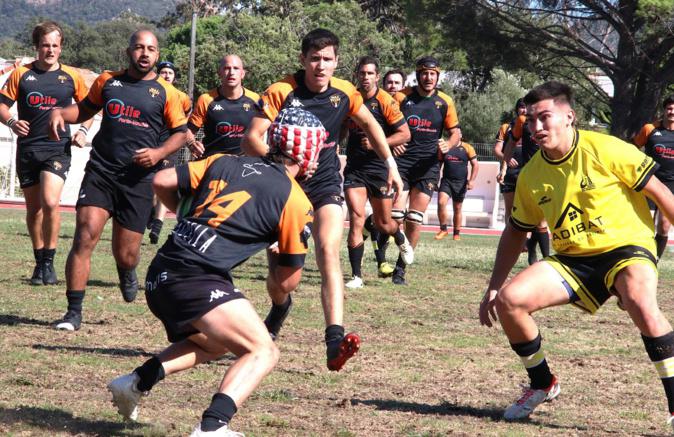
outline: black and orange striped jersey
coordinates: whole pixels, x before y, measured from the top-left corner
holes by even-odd
[[[409,87],[397,93],[394,97],[405,117],[411,133],[411,139],[404,154],[397,158],[401,162],[414,162],[422,160],[436,159],[438,151],[438,140],[442,137],[444,129],[453,129],[459,126],[458,118],[452,98],[437,89],[431,96],[421,96],[418,92],[416,87]]]
[[[452,180],[457,180],[466,181],[468,176],[467,167],[468,162],[472,160],[477,159],[477,155],[473,147],[468,143],[462,141],[459,145],[451,148],[445,153],[441,155],[443,166],[442,178]]]
[[[552,243],[556,252],[561,254],[586,256],[604,253],[622,246],[635,245],[643,247],[655,254],[654,226],[645,196],[639,192],[647,183],[658,166],[653,160],[633,146],[609,135],[580,130],[575,132],[574,142],[570,151],[561,159],[553,160],[538,152],[522,170],[518,178],[510,222],[517,229],[525,232],[532,231],[545,218],[552,234]]]
[[[361,95],[350,82],[332,77],[328,89],[320,93],[314,93],[307,88],[304,82],[305,71],[301,70],[296,73],[287,77],[282,80],[271,85],[263,94],[260,99],[259,106],[266,117],[273,122],[280,111],[287,107],[299,107],[312,113],[319,119],[328,133],[327,144],[337,144],[339,140],[340,130],[346,118],[356,114],[362,105],[363,101]],[[301,184],[308,192],[315,187],[334,183],[336,174],[339,179],[340,164],[336,147],[327,147],[320,152],[317,171],[311,178]]]
[[[195,108],[189,119],[189,126],[195,130],[204,127],[204,137],[202,141],[205,147],[204,157],[218,153],[241,154],[240,145],[245,132],[250,124],[253,117],[258,113],[257,108],[258,95],[244,87],[242,96],[237,99],[229,99],[221,95],[218,88],[215,88],[199,96],[196,103]]]
[[[88,165],[103,172],[119,175],[125,175],[135,179],[148,178],[159,168],[160,162],[154,168],[145,168],[134,164],[132,160],[136,150],[143,148],[156,148],[160,146],[160,138],[163,127],[169,130],[169,134],[187,130],[187,121],[177,90],[158,76],[149,80],[140,80],[133,78],[125,71],[105,72],[98,76],[83,103],[93,110],[102,110],[101,128],[92,141],[93,147]]]
[[[523,162],[523,158],[521,141],[514,141],[514,144],[512,152],[512,157],[518,164],[518,166],[514,167],[507,166],[505,175],[504,176],[504,183],[508,183],[512,184],[516,182],[518,176]],[[498,131],[495,139],[504,143],[504,149],[507,141],[510,136],[510,132],[516,120],[512,120],[511,122],[502,124]]]
[[[374,150],[367,150],[360,144],[365,134],[353,120],[349,119],[348,123],[349,131],[346,153],[347,157],[347,161],[346,165],[353,170],[383,172],[385,175],[388,171],[386,165],[379,157]],[[372,114],[377,122],[379,123],[387,137],[391,135],[401,126],[405,123],[405,119],[397,103],[390,94],[378,88],[375,94],[371,98],[367,99],[365,93],[361,91],[361,95],[364,101],[364,105]]]
[[[637,135],[634,137],[633,142],[638,146],[643,149],[646,154],[654,159],[660,166],[655,174],[658,179],[669,182],[674,181],[674,130],[670,130],[665,128],[659,120],[657,122],[644,125]]]
[[[48,139],[48,122],[50,111],[55,108],[61,108],[84,99],[88,90],[81,75],[74,68],[61,64],[55,71],[44,71],[37,68],[35,62],[22,66],[17,67],[9,77],[0,93],[0,102],[10,107],[16,102],[19,119],[30,122],[30,131],[27,137],[19,137],[17,141],[18,146],[24,148],[55,148],[62,149],[68,146],[70,141],[70,128],[60,133],[60,141],[55,141]]]
[[[539,150],[539,146],[532,138],[526,119],[526,115],[520,115],[515,119],[510,131],[511,136],[515,142],[521,142],[522,159],[520,167],[522,167],[528,163]]]
[[[293,177],[289,175],[284,167],[263,157],[251,157],[217,154],[204,159],[176,167],[179,192],[192,201],[166,243],[156,255],[177,270],[192,274],[200,272],[213,273],[227,276],[231,270],[259,251],[278,240],[279,265],[303,267],[313,220],[313,209],[305,194]]]

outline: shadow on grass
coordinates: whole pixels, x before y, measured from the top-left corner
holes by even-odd
[[[14,424],[19,424],[39,428],[46,430],[44,435],[48,435],[52,430],[66,431],[73,435],[91,435],[106,436],[119,435],[124,431],[137,429],[144,426],[141,424],[130,422],[116,422],[104,420],[93,420],[75,417],[69,412],[59,409],[25,406],[19,406],[15,408],[0,407],[0,423],[9,425]]]
[[[20,324],[30,325],[45,326],[49,326],[51,323],[47,321],[9,314],[0,314],[0,325],[9,326],[22,325]]]
[[[89,279],[87,282],[87,287],[96,287],[111,288],[115,288],[115,290],[117,290],[119,286],[119,282],[118,281],[114,282],[110,282],[97,279]]]
[[[105,355],[128,357],[151,357],[153,354],[142,349],[102,348],[93,347],[71,346],[54,345],[34,344],[32,349],[54,351],[78,352]]]
[[[367,400],[355,399],[351,399],[351,405],[361,405],[373,406],[378,410],[408,412],[419,414],[430,415],[461,416],[468,416],[480,418],[489,418],[495,421],[502,421],[503,409],[501,408],[478,407],[466,405],[460,405],[446,401],[440,404],[435,405],[386,399],[373,399]],[[546,423],[534,420],[530,420],[524,422],[532,425],[555,429],[571,429],[579,431],[587,430],[587,428],[582,426],[568,426]]]

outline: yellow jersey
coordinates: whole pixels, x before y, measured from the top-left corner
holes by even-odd
[[[540,150],[521,171],[517,184],[510,222],[515,228],[522,231],[532,231],[542,219],[546,219],[552,235],[553,248],[558,254],[586,256],[603,253],[624,245],[639,245],[655,253],[654,227],[645,196],[639,192],[646,184],[658,166],[654,161],[632,145],[612,136],[588,131],[576,131],[572,148],[565,156],[558,160],[551,160]]]

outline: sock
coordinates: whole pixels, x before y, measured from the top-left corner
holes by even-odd
[[[446,224],[440,224],[440,230],[446,232],[447,232],[448,228],[448,225]]]
[[[397,244],[398,246],[404,243],[405,239],[405,237],[404,233],[400,230],[399,230],[394,234],[393,235],[396,246]]]
[[[362,243],[355,247],[348,247],[348,254],[353,276],[362,277],[361,266],[363,256],[364,252],[364,243]]]
[[[642,335],[642,339],[644,343],[648,356],[655,366],[663,385],[667,399],[670,414],[674,414],[674,331],[659,337],[649,337]]]
[[[528,254],[528,264],[531,265],[537,261],[536,247],[537,239],[537,232],[532,232],[531,237],[526,241],[526,245]]]
[[[379,237],[376,241],[376,248],[374,251],[374,253],[378,267],[386,261],[385,256],[385,251],[389,236],[390,235],[383,233],[379,233]]]
[[[84,298],[85,294],[85,290],[67,290],[66,293],[68,304],[67,310],[76,312],[81,314],[82,310],[82,305]]]
[[[264,323],[267,328],[268,332],[278,335],[278,331],[279,332],[284,321],[288,314],[289,309],[292,303],[292,298],[289,293],[285,302],[279,305],[273,302],[272,301],[272,306],[267,316],[264,321]]]
[[[510,343],[512,348],[521,359],[530,378],[530,387],[533,389],[546,389],[551,385],[553,378],[541,347],[541,337],[540,333],[535,339],[529,342],[514,344]]]
[[[53,263],[53,262],[55,255],[56,250],[55,248],[53,249],[43,249],[43,262],[46,263]]]
[[[331,342],[340,341],[344,336],[345,329],[340,325],[329,325],[325,330],[325,343],[327,344]]]
[[[213,432],[229,423],[237,411],[237,407],[232,398],[225,394],[221,393],[216,393],[212,398],[211,404],[209,406],[202,415],[201,430],[205,432]]]
[[[404,271],[405,271],[406,265],[403,261],[400,255],[399,256],[396,262],[396,269],[400,269]]]
[[[40,264],[43,262],[44,254],[44,248],[40,249],[33,249],[35,261],[36,261],[36,264]]]
[[[664,235],[656,234],[655,237],[657,252],[657,257],[659,260],[662,256],[666,248],[668,240],[668,235]]]
[[[460,229],[456,229],[456,227],[453,231],[453,235],[459,235],[460,233]]]
[[[154,385],[165,378],[165,371],[158,357],[154,356],[139,367],[133,371],[140,377],[140,380],[137,384],[137,389],[142,392],[150,391]]]
[[[541,251],[542,257],[546,257],[550,255],[549,236],[547,230],[545,231],[536,231],[538,244]]]

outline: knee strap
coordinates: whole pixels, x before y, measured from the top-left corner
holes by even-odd
[[[406,216],[405,220],[409,222],[419,224],[423,224],[424,217],[424,213],[420,211],[414,210],[409,210],[406,215]]]

